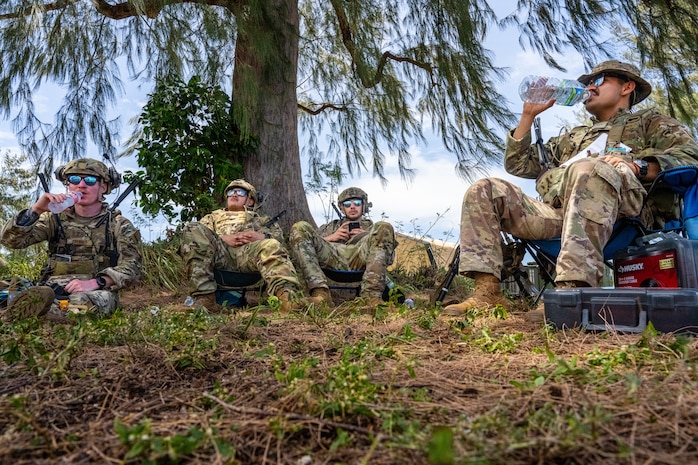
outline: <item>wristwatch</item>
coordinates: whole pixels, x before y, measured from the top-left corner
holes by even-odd
[[[104,289],[107,285],[106,280],[101,276],[97,276],[95,279],[95,280],[99,287],[99,289]]]
[[[634,159],[634,164],[638,166],[639,168],[638,178],[640,179],[644,179],[647,175],[648,171],[648,162],[644,160],[640,159],[636,159],[635,161]]]

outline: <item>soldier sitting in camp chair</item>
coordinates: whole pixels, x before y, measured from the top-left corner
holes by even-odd
[[[227,206],[203,217],[200,221],[187,224],[184,228],[180,250],[189,280],[190,294],[197,304],[212,312],[218,312],[222,310],[216,299],[215,293],[218,287],[214,274],[214,270],[232,270],[244,272],[259,272],[266,284],[268,293],[279,298],[282,312],[304,308],[313,302],[303,296],[297,275],[284,244],[283,233],[277,224],[268,225],[267,218],[257,214],[258,195],[254,186],[242,178],[231,182],[225,189]]]
[[[329,290],[328,279],[322,269],[345,270],[364,270],[360,292],[360,303],[367,308],[372,308],[383,302],[382,296],[386,286],[386,269],[392,263],[396,244],[393,226],[386,222],[374,223],[365,217],[371,205],[365,192],[357,187],[349,187],[339,194],[338,201],[344,218],[330,222],[316,230],[307,222],[298,222],[291,227],[290,239],[291,249],[313,297],[321,299],[331,306],[335,306]]]
[[[510,174],[536,180],[536,188],[543,201],[524,194],[518,186],[503,180],[491,178],[479,180],[471,185],[463,199],[460,233],[460,273],[475,280],[474,293],[463,302],[445,307],[444,314],[461,315],[470,307],[483,308],[508,304],[500,289],[502,262],[500,235],[503,231],[527,240],[561,238],[561,248],[556,265],[556,287],[597,287],[603,272],[603,250],[618,219],[640,215],[647,188],[662,169],[698,163],[698,146],[691,132],[679,122],[650,109],[631,111],[632,107],[651,94],[651,85],[639,75],[639,70],[633,65],[612,60],[598,65],[577,79],[588,86],[589,97],[584,104],[594,124],[577,127],[551,139],[541,152],[551,163],[544,167],[532,141],[531,128],[536,116],[554,105],[554,100],[541,104],[525,102],[518,127],[507,133],[505,167]],[[650,226],[671,216],[674,205],[672,193],[668,197],[657,194],[642,212],[643,224]],[[542,308],[530,313],[531,319],[542,320]]]

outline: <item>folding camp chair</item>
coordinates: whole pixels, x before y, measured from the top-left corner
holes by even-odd
[[[249,273],[226,270],[217,270],[214,270],[214,278],[218,286],[216,293],[217,302],[222,305],[225,301],[229,306],[243,307],[247,305],[247,300],[245,295],[248,290],[257,290],[261,292],[265,284],[260,273]]]
[[[648,192],[651,192],[660,186],[668,186],[680,199],[680,219],[675,223],[667,224],[662,231],[674,231],[679,233],[685,237],[692,239],[698,239],[698,166],[690,166],[678,167],[661,171],[653,182]]]
[[[364,274],[364,270],[349,270],[327,269],[322,269],[323,272],[329,279],[337,284],[328,285],[330,289],[341,290],[353,290],[356,298],[360,295],[361,283]],[[390,277],[386,275],[386,286],[381,297],[386,302],[390,300],[390,290],[394,285]],[[405,300],[405,296],[401,289],[397,289],[397,299],[398,303],[403,303]]]
[[[554,287],[556,261],[561,249],[561,238],[537,240],[528,240],[517,238],[524,246],[539,268],[539,275],[543,282],[533,302],[534,307],[542,296],[544,291],[548,287]],[[638,238],[646,235],[648,231],[637,218],[623,218],[616,223],[610,238],[603,251],[605,264],[612,269],[612,258],[620,251],[632,244]]]

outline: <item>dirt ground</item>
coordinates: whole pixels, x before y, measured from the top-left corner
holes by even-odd
[[[181,364],[181,355],[192,348],[172,346],[138,334],[146,328],[111,328],[113,339],[103,334],[81,338],[77,346],[54,347],[52,364],[24,359],[15,363],[0,362],[0,464],[190,463],[195,464],[376,464],[479,463],[483,464],[698,463],[698,382],[695,341],[673,349],[674,337],[664,336],[645,344],[641,335],[587,334],[574,331],[549,333],[541,324],[528,323],[517,308],[503,319],[477,314],[472,325],[439,316],[432,319],[421,295],[416,309],[388,307],[380,318],[348,312],[331,315],[281,315],[263,310],[250,326],[251,311],[230,313],[202,332],[213,342],[193,364]],[[182,311],[183,295],[141,288],[121,296],[125,315],[146,312],[174,315]],[[357,408],[319,414],[319,407],[331,392],[351,396],[355,390],[371,388]],[[343,391],[330,383],[343,378],[357,383]],[[78,329],[47,327],[53,333]],[[368,379],[353,370],[366,367]],[[67,357],[62,372],[54,368]],[[444,436],[447,447],[437,447]]]

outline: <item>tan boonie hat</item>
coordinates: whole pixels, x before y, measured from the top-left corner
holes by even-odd
[[[256,206],[258,199],[258,195],[256,190],[254,186],[245,180],[243,179],[237,179],[230,182],[224,191],[227,197],[227,192],[234,187],[238,187],[247,190],[249,196],[253,201]]]
[[[598,75],[606,72],[623,76],[636,83],[635,94],[631,104],[633,105],[637,104],[649,96],[652,90],[651,85],[645,80],[639,76],[639,69],[633,65],[615,60],[609,60],[596,65],[589,74],[583,74],[578,79],[580,83],[587,85]]]

